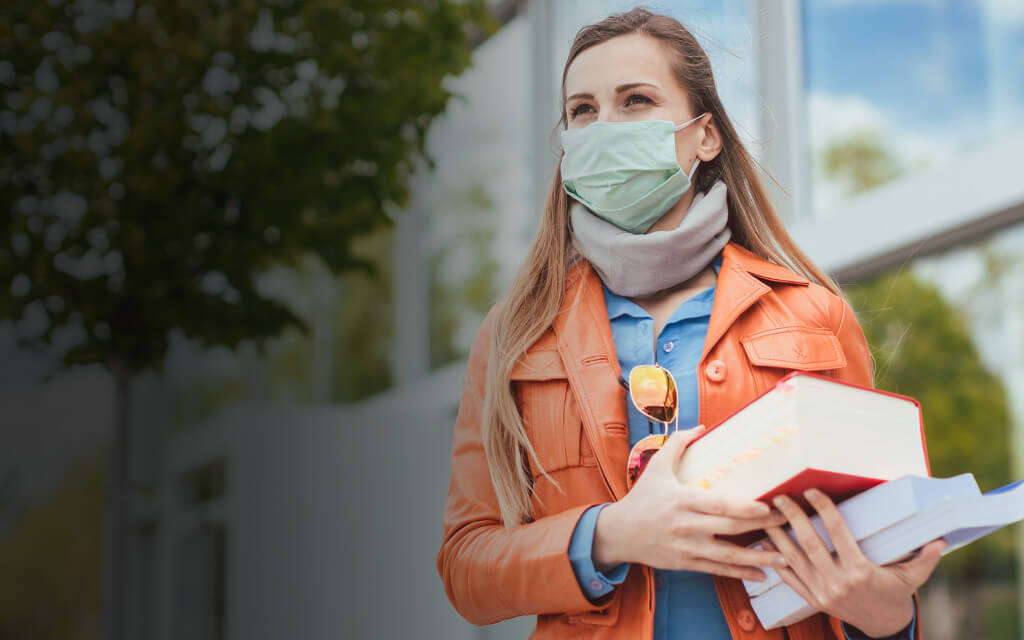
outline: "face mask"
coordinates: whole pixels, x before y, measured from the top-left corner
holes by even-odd
[[[660,120],[613,122],[595,122],[581,128],[560,131],[564,155],[561,162],[561,176],[565,191],[601,218],[631,233],[644,233],[667,211],[674,205],[691,186],[691,179],[699,163],[698,158],[688,174],[678,165],[674,133],[700,119],[702,115],[677,126],[672,121]]]

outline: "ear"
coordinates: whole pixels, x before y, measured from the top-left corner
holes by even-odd
[[[709,115],[706,121],[701,126],[698,142],[697,151],[697,157],[704,163],[711,161],[720,153],[722,145],[722,136],[713,118],[713,115]]]

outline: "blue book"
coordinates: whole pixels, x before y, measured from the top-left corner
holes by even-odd
[[[980,496],[981,492],[972,473],[966,473],[948,478],[938,478],[908,475],[877,485],[841,502],[837,506],[855,540],[862,541],[887,528],[907,519],[944,498],[956,496]],[[744,580],[746,591],[752,597],[765,592],[782,581],[773,569],[767,566],[764,570],[766,578],[763,582]],[[833,552],[834,548],[819,515],[811,516],[811,522],[829,550]],[[786,531],[795,542],[795,533],[787,526]],[[760,549],[763,538],[749,547]]]
[[[917,510],[906,517],[880,528],[873,516],[866,516],[871,522],[866,526],[858,520],[870,509],[860,506],[857,511],[844,510],[844,505],[853,500],[876,505],[880,511],[892,513],[887,503],[879,498],[896,495],[877,490],[886,485],[880,485],[840,504],[839,508],[852,532],[869,529],[878,529],[864,538],[854,534],[864,555],[878,566],[901,561],[911,556],[924,545],[942,537],[949,543],[943,553],[945,555],[1001,528],[1024,519],[1024,480],[981,494],[970,473],[946,479],[924,478],[909,480],[902,478],[885,484],[898,482],[910,484],[918,503]],[[770,629],[794,623],[813,614],[815,610],[775,574],[775,583],[751,597],[751,605],[764,627]],[[972,496],[963,476],[968,476],[976,491]],[[822,536],[831,551],[831,541]],[[868,495],[875,491],[874,500]]]

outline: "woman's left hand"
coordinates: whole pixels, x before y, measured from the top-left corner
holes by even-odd
[[[834,559],[801,507],[787,496],[778,496],[774,504],[788,519],[796,536],[799,546],[778,526],[766,529],[777,550],[782,553],[788,565],[787,569],[774,567],[784,582],[816,609],[853,625],[871,637],[882,637],[897,633],[909,624],[914,614],[913,594],[931,576],[947,543],[940,539],[926,544],[915,557],[904,562],[878,567],[864,556],[835,505],[823,492],[812,489],[803,494],[820,515],[824,526],[839,556]]]

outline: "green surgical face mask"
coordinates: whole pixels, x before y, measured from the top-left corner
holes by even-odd
[[[698,158],[688,174],[678,165],[674,134],[706,114],[701,115],[678,126],[667,120],[608,122],[594,122],[581,128],[561,130],[561,140],[564,153],[561,163],[561,176],[564,190],[601,218],[631,233],[644,233],[687,192],[691,185],[691,179],[699,163]]]

